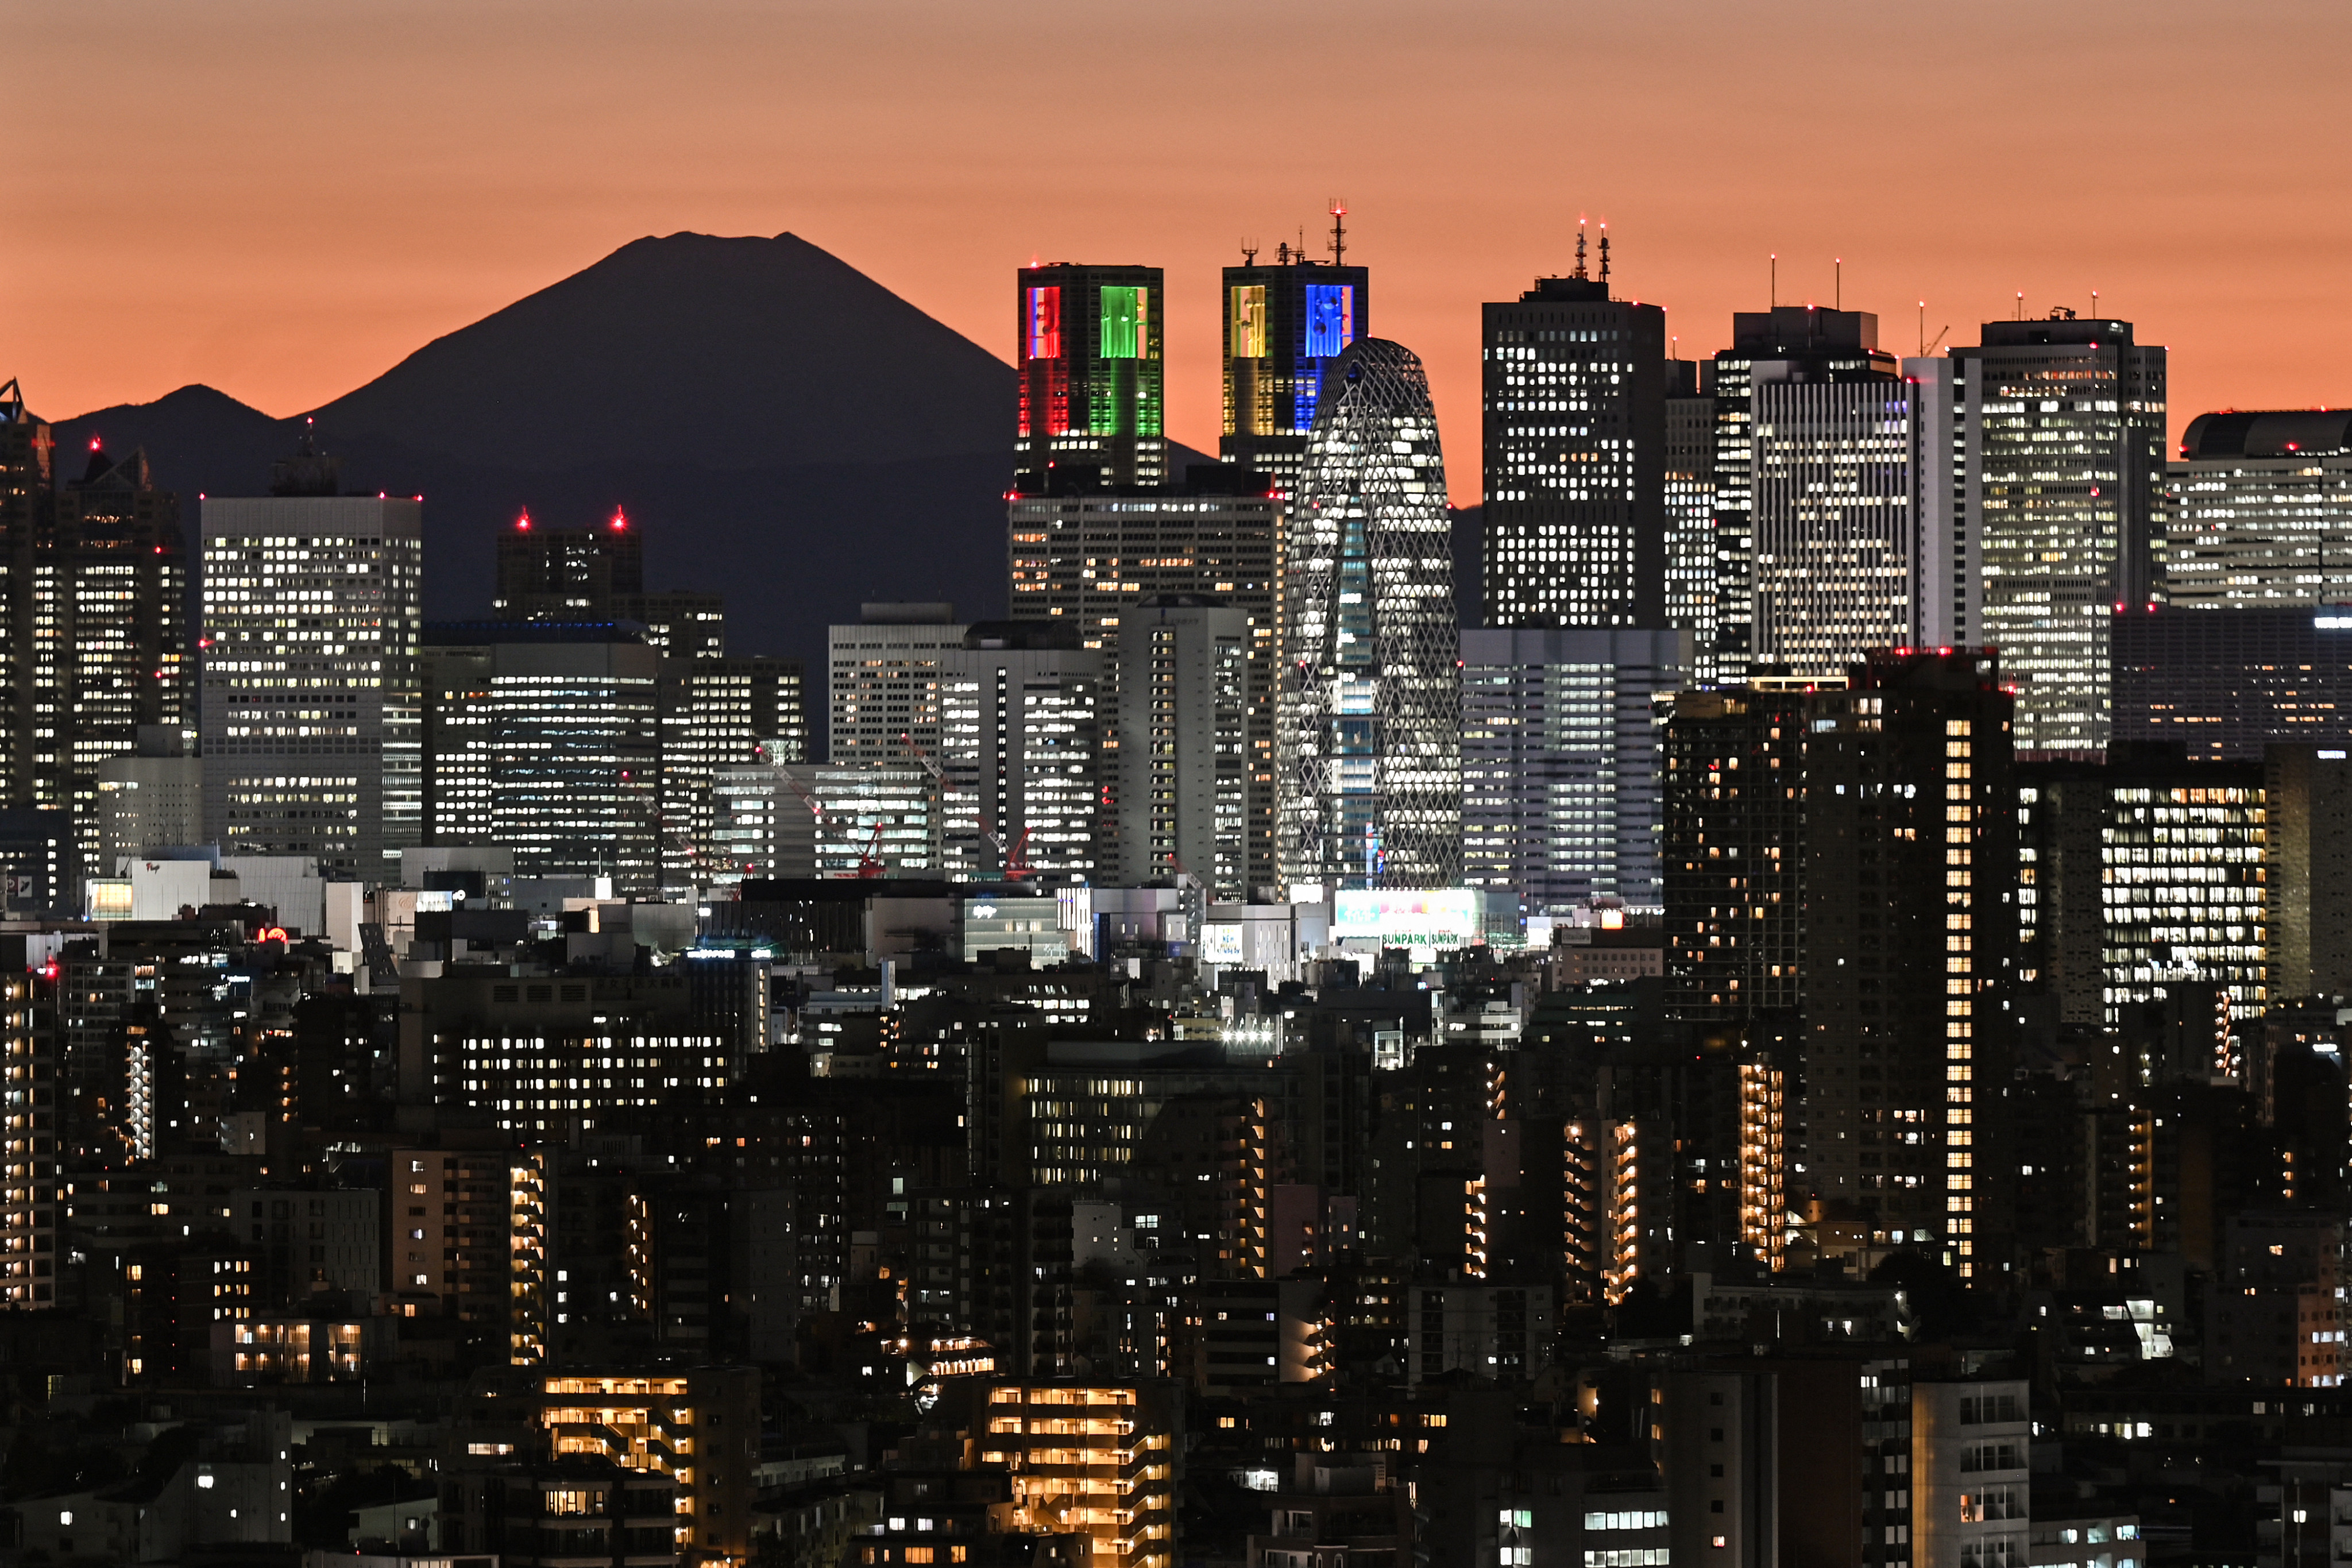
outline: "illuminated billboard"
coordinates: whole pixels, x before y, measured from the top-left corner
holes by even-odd
[[[1223,965],[1243,965],[1246,961],[1244,926],[1236,922],[1209,922],[1202,925],[1199,957],[1201,962]]]
[[[1480,892],[1470,889],[1418,889],[1341,890],[1335,895],[1331,934],[1334,941],[1377,940],[1385,945],[1432,949],[1462,947],[1484,942]]]

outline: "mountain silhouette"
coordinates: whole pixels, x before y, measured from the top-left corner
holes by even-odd
[[[645,533],[649,587],[716,589],[726,595],[730,651],[799,655],[809,661],[812,703],[822,711],[824,630],[874,599],[951,600],[973,620],[1003,614],[1006,574],[1003,491],[1010,477],[1017,392],[1011,366],[824,250],[795,237],[735,238],[683,234],[636,240],[582,271],[423,347],[375,380],[312,411],[320,447],[342,458],[345,490],[424,496],[426,615],[457,619],[488,613],[498,532],[525,509],[548,524],[599,522],[621,507]],[[160,484],[180,491],[192,533],[195,495],[265,494],[272,459],[291,451],[300,420],[277,420],[210,388],[194,384],[150,404],[115,406],[58,424],[62,451],[100,437],[117,454],[144,447]],[[1199,455],[1171,447],[1173,470]]]

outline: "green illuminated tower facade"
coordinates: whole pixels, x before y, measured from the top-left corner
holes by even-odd
[[[1020,391],[1014,489],[1024,494],[1163,483],[1167,479],[1163,415],[1163,344],[1165,298],[1162,271],[1158,268],[1056,263],[1021,269],[1015,307]]]

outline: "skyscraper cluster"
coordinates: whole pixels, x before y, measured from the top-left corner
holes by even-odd
[[[0,1549],[44,1561],[931,1565],[2041,1568],[2335,1561],[2352,1499],[2343,1294],[2352,1185],[2352,419],[2328,410],[2203,413],[2167,462],[2166,353],[2108,316],[1998,320],[1948,352],[1892,353],[1872,311],[1764,302],[1685,361],[1658,304],[1621,298],[1610,239],[1481,311],[1480,476],[1449,468],[1422,360],[1370,329],[1370,279],[1335,209],[1328,251],[1251,247],[1217,279],[1223,416],[1216,461],[1188,461],[1165,427],[1168,280],[1149,265],[1034,264],[1016,273],[1003,598],[919,599],[911,573],[826,632],[823,676],[733,646],[720,594],[651,585],[664,555],[703,583],[737,576],[665,514],[505,515],[478,618],[428,622],[425,502],[352,493],[308,432],[251,496],[179,499],[140,451],[64,453],[11,383],[0,389],[0,1353],[22,1396],[0,1487]]]

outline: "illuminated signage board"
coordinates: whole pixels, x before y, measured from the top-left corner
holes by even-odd
[[[1474,889],[1339,890],[1335,897],[1331,932],[1334,940],[1375,939],[1392,946],[1439,948],[1467,946],[1484,941],[1480,894]]]

